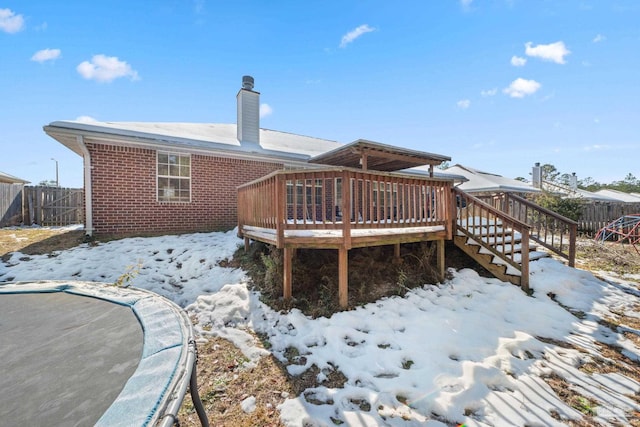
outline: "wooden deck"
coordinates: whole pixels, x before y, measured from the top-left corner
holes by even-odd
[[[308,170],[278,171],[238,188],[238,232],[248,246],[249,240],[261,241],[284,249],[284,298],[291,297],[291,264],[293,251],[298,248],[335,249],[339,250],[339,297],[341,306],[346,307],[348,302],[348,252],[351,248],[384,245],[395,245],[395,253],[399,255],[400,244],[423,241],[436,241],[438,246],[437,255],[438,272],[444,278],[444,241],[453,239],[454,214],[455,208],[452,193],[453,182],[449,180],[396,173],[374,172],[348,168],[326,168]]]
[[[530,245],[530,239],[567,260],[570,267],[575,265],[576,223],[514,195],[502,194],[480,199],[455,188],[452,181],[425,176],[408,175],[340,167],[331,168],[275,172],[261,179],[246,184],[238,188],[238,231],[248,249],[250,239],[274,245],[284,251],[284,298],[292,297],[292,261],[294,251],[299,248],[334,249],[339,251],[339,302],[342,307],[348,306],[348,251],[353,248],[394,244],[395,256],[399,257],[401,244],[433,240],[437,246],[437,270],[443,280],[445,271],[444,240],[450,240],[499,279],[511,282],[529,292],[529,261],[546,255]]]

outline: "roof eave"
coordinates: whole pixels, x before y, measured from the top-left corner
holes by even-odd
[[[43,127],[44,131],[53,138],[78,154],[82,156],[81,143],[77,137],[108,141],[112,143],[116,140],[126,144],[169,149],[180,149],[214,153],[223,153],[227,155],[234,155],[254,157],[258,156],[267,160],[305,162],[309,160],[309,155],[265,149],[256,144],[233,145],[178,137],[168,137],[156,134],[124,130],[120,131],[109,128],[79,123],[69,126],[69,122],[55,122]]]

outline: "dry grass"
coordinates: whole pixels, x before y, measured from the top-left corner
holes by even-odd
[[[211,426],[281,426],[277,406],[289,396],[294,395],[292,385],[278,361],[270,357],[263,357],[254,368],[244,368],[245,359],[235,346],[225,340],[218,338],[212,338],[205,344],[199,345],[198,380],[199,393],[210,422]],[[190,395],[186,396],[179,414],[180,426],[200,426]],[[250,396],[256,397],[256,412],[246,413],[242,410],[241,402]]]
[[[0,257],[4,262],[8,257],[9,253],[19,251],[28,255],[49,254],[55,251],[68,249],[76,246],[83,242],[84,235],[84,231],[80,230],[69,231],[61,228],[46,228],[35,227],[31,228],[4,228],[0,229]]]
[[[640,274],[640,255],[637,250],[640,250],[640,247],[636,248],[633,245],[610,242],[601,242],[590,239],[578,239],[576,244],[577,256],[576,263],[578,267],[592,271],[605,271],[614,272],[618,274]]]
[[[247,360],[243,357],[236,347],[224,339],[214,337],[198,347],[199,354],[198,371],[198,391],[212,426],[281,426],[277,406],[284,402],[286,398],[296,396],[308,388],[317,386],[316,376],[319,372],[315,366],[298,376],[292,376],[287,373],[285,366],[273,357],[262,357],[255,367],[246,368],[244,364]],[[200,426],[190,394],[185,399],[179,414],[180,426]],[[334,371],[323,384],[329,387],[342,387],[346,379],[338,372]],[[240,403],[251,395],[256,399],[256,411],[251,413],[244,412]]]
[[[579,239],[577,243],[577,266],[587,270],[613,272],[620,275],[629,274],[640,274],[640,256],[633,246],[609,242],[603,243],[585,239]],[[630,360],[623,355],[619,347],[598,343],[600,357],[588,356],[585,350],[572,346],[571,347],[584,353],[584,362],[579,369],[589,374],[619,373],[640,383],[640,367],[637,362]],[[579,394],[568,382],[557,376],[552,376],[543,379],[565,403],[583,413],[584,419],[577,422],[567,422],[568,426],[577,427],[600,425],[593,420],[596,403]],[[616,318],[607,318],[599,319],[599,323],[615,332],[620,333],[640,348],[640,337],[637,332],[640,328],[640,319],[620,313],[614,313]],[[640,412],[626,414],[632,427],[640,427]],[[629,395],[628,397],[640,403],[640,395]],[[580,316],[566,307],[563,307],[578,317]]]

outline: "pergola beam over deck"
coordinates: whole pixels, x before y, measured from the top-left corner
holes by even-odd
[[[364,170],[369,170],[391,172],[407,169],[419,166],[429,165],[433,176],[433,167],[452,159],[448,156],[401,148],[361,139],[310,159],[308,163],[356,168]]]

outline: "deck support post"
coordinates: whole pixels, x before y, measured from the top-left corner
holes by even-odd
[[[443,282],[445,279],[445,245],[443,239],[437,239],[436,242],[436,247],[437,269],[440,281]]]
[[[244,251],[247,252],[249,251],[250,247],[250,239],[246,237],[244,237]]]
[[[339,274],[339,304],[342,309],[348,308],[348,250],[344,245],[339,248],[338,276]]]
[[[283,299],[287,300],[291,299],[292,295],[292,263],[293,253],[294,249],[287,247],[284,248],[283,274],[284,278],[283,289]]]
[[[400,260],[400,243],[396,243],[395,245],[394,243],[394,259],[396,260]]]
[[[529,257],[530,253],[529,242],[529,229],[527,228],[521,231],[522,238],[521,245],[521,271],[521,281],[520,285],[523,291],[529,294],[530,290],[529,285]]]

